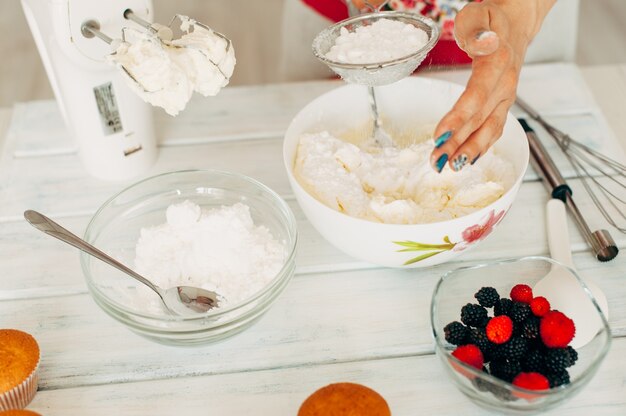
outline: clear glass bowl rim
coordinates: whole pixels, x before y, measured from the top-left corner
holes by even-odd
[[[569,389],[574,383],[564,385],[546,390],[531,390],[515,386],[500,379],[485,373],[468,364],[456,358],[448,351],[446,342],[437,335],[435,320],[437,309],[435,300],[440,291],[440,287],[446,279],[455,274],[463,271],[496,266],[503,264],[517,263],[529,261],[542,261],[565,268],[576,278],[593,304],[602,321],[603,329],[607,335],[607,342],[602,346],[602,350],[594,359],[581,373],[577,380],[585,380],[589,375],[600,363],[606,355],[610,347],[612,340],[611,330],[607,320],[595,299],[588,288],[575,270],[568,266],[562,263],[550,258],[542,256],[525,256],[527,257],[514,258],[462,267],[448,271],[438,280],[432,295],[430,312],[431,328],[432,334],[436,344],[436,350],[440,350],[466,371],[476,377],[486,379],[495,384],[512,392],[536,396],[551,396],[562,392]]]
[[[215,169],[190,169],[163,173],[143,179],[128,186],[115,194],[103,203],[93,216],[87,226],[83,237],[84,241],[89,241],[95,221],[101,212],[106,209],[120,196],[146,183],[170,176],[185,174],[212,174],[244,181],[258,188],[269,195],[278,206],[280,210],[287,218],[287,225],[288,233],[293,236],[291,245],[287,247],[288,255],[280,270],[269,284],[249,298],[227,308],[209,311],[205,313],[191,316],[160,315],[141,312],[127,307],[119,303],[102,293],[92,281],[91,274],[86,262],[90,256],[82,252],[80,254],[80,262],[88,287],[99,300],[118,312],[141,318],[170,322],[193,322],[226,315],[262,298],[284,279],[293,274],[289,272],[290,265],[295,262],[296,251],[298,236],[295,216],[285,201],[272,189],[260,182],[246,175]]]
[[[313,40],[312,48],[315,56],[321,61],[328,65],[345,69],[378,69],[406,62],[432,49],[440,37],[440,30],[433,20],[416,13],[412,13],[400,11],[378,11],[380,12],[366,13],[345,19],[330,26],[321,31]],[[383,18],[403,18],[409,20],[417,21],[429,27],[431,31],[428,42],[420,49],[408,55],[388,61],[373,63],[358,63],[360,64],[338,62],[327,58],[324,53],[320,52],[319,46],[321,39],[329,33],[344,26],[365,20],[372,19],[381,19]]]

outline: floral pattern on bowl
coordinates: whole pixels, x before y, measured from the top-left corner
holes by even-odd
[[[506,210],[502,210],[496,215],[495,210],[491,210],[485,221],[468,227],[461,232],[461,241],[453,243],[447,235],[443,237],[443,244],[427,244],[411,241],[394,241],[393,243],[405,248],[396,251],[401,252],[427,252],[407,260],[404,264],[405,266],[413,264],[447,251],[461,251],[482,240],[488,236],[505,215]]]

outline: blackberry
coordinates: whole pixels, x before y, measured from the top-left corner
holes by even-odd
[[[490,383],[480,377],[476,377],[472,379],[472,383],[479,391],[483,391],[484,392],[489,391]]]
[[[489,384],[489,390],[492,394],[498,398],[503,401],[515,401],[518,399],[512,393],[512,392],[505,387],[493,384]]]
[[[516,323],[521,323],[525,321],[531,313],[530,305],[525,303],[519,302],[514,302],[511,306],[510,313],[510,318]]]
[[[534,340],[539,338],[539,333],[540,319],[534,315],[530,315],[520,326],[520,336],[526,339],[530,340]]]
[[[488,384],[490,383],[481,377],[474,377],[476,378],[472,378],[472,383],[478,390],[483,391],[488,391]],[[482,368],[482,372],[486,374],[489,374],[488,370],[484,365]]]
[[[444,327],[444,332],[446,341],[454,345],[463,345],[467,339],[468,333],[468,328],[461,323],[457,321],[453,321]]]
[[[473,379],[472,380],[472,384],[480,391],[486,392],[490,392],[502,400],[507,401],[512,401],[516,399],[507,388],[497,385],[483,378],[478,377]]]
[[[527,340],[528,346],[528,351],[532,351],[537,350],[541,352],[543,354],[545,354],[545,352],[548,348],[544,345],[542,340],[540,336],[537,337],[533,339],[524,338]]]
[[[511,308],[513,304],[513,301],[507,298],[501,298],[500,301],[495,303],[494,308],[494,316],[498,316],[505,315],[511,317],[510,314]]]
[[[499,360],[493,360],[489,365],[490,371],[492,375],[505,381],[510,383],[522,370],[521,365],[519,361],[515,360],[497,359]]]
[[[570,378],[569,373],[565,370],[563,370],[563,371],[555,373],[550,373],[545,375],[548,380],[551,388],[557,387],[562,385],[567,384],[570,382]]]
[[[484,328],[469,328],[468,331],[467,341],[472,344],[476,345],[481,351],[483,355],[484,362],[489,362],[492,357],[494,346],[488,339],[486,334]]]
[[[577,354],[574,350],[576,357],[573,357],[568,348],[555,348],[546,351],[545,358],[545,366],[548,371],[554,373],[558,373],[563,371],[564,369],[573,365],[577,357]]]
[[[529,353],[523,358],[521,362],[523,371],[528,372],[533,372],[544,373],[545,371],[544,357],[542,352],[538,350],[534,350]]]
[[[495,288],[491,287],[482,287],[474,296],[477,300],[481,306],[489,308],[494,306],[500,299],[499,295]]]
[[[520,360],[526,353],[528,349],[528,344],[526,340],[518,337],[514,337],[507,342],[498,346],[497,348],[499,356],[508,360]]]
[[[465,325],[475,327],[483,327],[487,324],[488,318],[488,314],[486,309],[479,305],[469,303],[462,307],[461,312],[461,320]]]
[[[578,353],[573,347],[569,346],[565,348],[568,352],[570,356],[571,362],[572,363],[571,365],[575,364],[578,359]]]

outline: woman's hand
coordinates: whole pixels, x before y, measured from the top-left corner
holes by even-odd
[[[467,4],[455,18],[455,35],[458,45],[473,59],[471,76],[464,92],[450,111],[440,121],[434,133],[436,147],[431,156],[431,164],[439,173],[448,162],[453,170],[459,171],[468,163],[472,164],[501,136],[508,110],[515,101],[518,78],[528,45],[538,31],[545,16],[556,0],[484,0],[484,2]]]

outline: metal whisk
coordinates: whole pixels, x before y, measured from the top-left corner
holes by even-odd
[[[614,227],[622,233],[626,233],[626,165],[615,160],[573,139],[567,134],[550,124],[544,119],[525,102],[518,97],[516,104],[543,127],[555,141],[572,166],[594,204],[606,220]],[[610,212],[617,212],[616,217]]]
[[[375,144],[381,147],[388,147],[393,145],[393,139],[383,128],[383,123],[378,109],[378,105],[376,97],[375,87],[372,85],[368,85],[368,97],[373,120],[373,131],[371,135]],[[345,0],[348,7],[349,16],[356,16],[361,13],[351,0]],[[373,14],[374,13],[380,12],[389,1],[387,0],[380,4],[378,7],[374,6],[367,1],[364,2]]]

